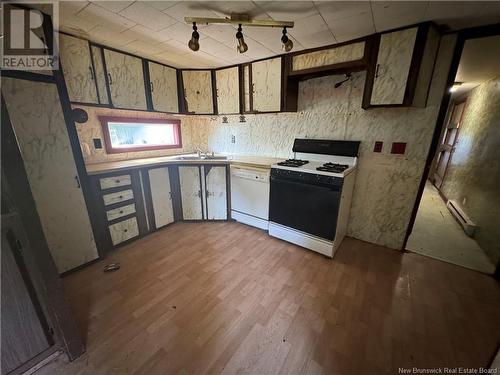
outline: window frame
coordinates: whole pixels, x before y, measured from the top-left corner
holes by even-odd
[[[136,152],[151,151],[166,149],[182,148],[181,119],[157,119],[147,118],[131,117],[109,116],[98,116],[101,126],[106,152],[109,154]],[[174,125],[174,132],[175,130],[174,139],[177,141],[176,144],[170,145],[139,146],[137,147],[125,147],[119,148],[113,147],[110,136],[109,127],[109,122],[134,123],[142,123],[146,124],[150,123],[154,124],[163,123]]]

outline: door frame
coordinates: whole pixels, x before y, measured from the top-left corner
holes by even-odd
[[[464,29],[456,32],[457,38],[447,79],[445,92],[442,98],[431,142],[425,164],[423,173],[421,177],[415,201],[402,246],[401,251],[405,251],[408,240],[414,226],[419,206],[428,177],[431,170],[432,163],[440,142],[441,131],[445,123],[447,113],[451,98],[450,89],[453,85],[456,75],[466,40],[500,35],[500,23],[490,25]],[[494,275],[499,275],[500,263]],[[454,32],[448,34],[456,34]]]

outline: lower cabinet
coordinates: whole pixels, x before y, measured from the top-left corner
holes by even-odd
[[[172,193],[171,189],[169,167],[164,167],[162,168],[156,168],[148,170],[151,195],[152,206],[154,217],[155,225],[157,229],[167,225],[174,221],[174,214],[172,200]]]
[[[184,220],[201,220],[204,218],[202,201],[201,170],[200,166],[179,166],[179,176],[182,210],[182,216]]]
[[[131,218],[121,221],[111,225],[109,225],[109,230],[111,238],[112,244],[115,246],[119,244],[135,237],[139,236],[139,230],[136,216]]]
[[[227,191],[226,168],[225,166],[204,166],[205,184],[206,206],[206,218],[209,220],[226,220],[227,218],[228,207],[227,202]]]

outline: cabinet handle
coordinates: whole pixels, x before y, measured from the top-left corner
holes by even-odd
[[[123,210],[120,210],[119,213],[122,214],[123,214]]]
[[[79,182],[79,177],[77,176],[73,177],[75,178],[77,184],[77,188],[81,189],[79,188],[81,188],[80,180]]]
[[[251,93],[254,94],[255,92],[254,83],[252,83],[251,86]]]
[[[129,229],[124,229],[124,232],[127,232],[128,230]]]
[[[169,200],[172,200],[172,194],[173,193],[169,192]]]
[[[200,199],[202,195],[201,190],[199,190],[197,196],[198,194],[198,196]]]
[[[108,73],[109,86],[110,85],[112,85],[113,84],[112,79],[112,77],[110,73]]]
[[[123,199],[123,196],[121,195],[120,194],[119,199]]]
[[[150,82],[151,92],[154,92],[154,89],[153,82]]]
[[[114,183],[120,183],[120,180],[118,179],[114,181],[116,182]]]
[[[219,97],[219,91],[217,87],[216,90],[216,97]]]
[[[376,64],[375,78],[378,78],[379,76],[379,70],[380,64]]]
[[[89,71],[91,80],[94,80],[94,74],[93,70],[91,66],[89,66]]]

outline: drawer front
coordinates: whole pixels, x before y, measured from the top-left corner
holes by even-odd
[[[103,200],[105,205],[108,205],[125,201],[129,200],[134,198],[133,191],[130,189],[126,190],[113,193],[103,195]]]
[[[111,221],[119,218],[125,216],[129,215],[136,212],[135,204],[131,204],[129,205],[128,205],[107,211],[106,213],[108,221]]]
[[[116,245],[123,242],[135,237],[139,235],[139,231],[136,216],[127,220],[125,220],[109,226],[110,235],[111,235],[112,244]]]
[[[123,175],[121,176],[116,176],[112,177],[100,178],[100,184],[102,190],[106,189],[123,186],[131,185],[131,176],[129,175]]]

